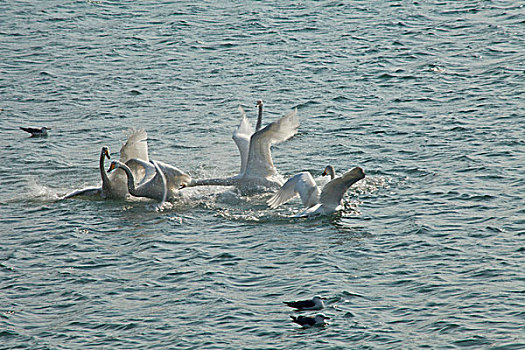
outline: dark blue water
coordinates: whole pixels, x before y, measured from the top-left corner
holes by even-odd
[[[0,1],[0,115],[2,122],[0,181],[0,349],[417,349],[525,349],[525,74],[525,14],[523,1],[375,2],[371,1],[229,2]],[[302,209],[298,199],[272,211],[264,204],[269,195],[243,196],[228,188],[187,189],[183,197],[161,212],[154,209],[156,203],[142,200],[111,201],[55,200],[64,193],[99,182],[98,157],[101,146],[109,146],[115,158],[129,128],[146,128],[151,157],[180,167],[196,178],[235,175],[240,159],[230,135],[239,122],[238,104],[242,104],[254,121],[256,99],[264,99],[267,123],[296,107],[301,123],[298,135],[273,149],[274,163],[285,177],[307,169],[318,179],[326,164],[333,164],[339,173],[360,165],[368,176],[349,190],[340,214],[313,220],[293,220],[288,217]],[[303,331],[292,324],[284,301],[317,295],[327,296],[328,327]],[[48,139],[29,138],[18,126],[52,126]]]

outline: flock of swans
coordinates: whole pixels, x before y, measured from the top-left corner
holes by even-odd
[[[297,133],[299,122],[296,109],[262,128],[263,101],[257,101],[258,117],[255,131],[252,127],[243,108],[239,106],[241,117],[240,125],[234,130],[232,137],[239,150],[241,161],[239,174],[227,178],[193,179],[180,169],[160,161],[150,160],[148,154],[147,134],[145,130],[134,131],[120,150],[120,159],[112,161],[107,172],[105,166],[106,157],[110,161],[109,147],[102,147],[99,162],[99,166],[102,183],[100,187],[91,187],[75,191],[66,195],[62,199],[86,196],[108,199],[122,199],[128,196],[145,197],[163,202],[175,200],[186,187],[205,186],[234,186],[242,191],[250,193],[276,191],[267,202],[270,208],[274,209],[299,195],[305,210],[294,216],[301,217],[331,214],[341,208],[344,193],[356,182],[364,178],[365,174],[361,167],[356,167],[339,177],[335,177],[335,171],[332,165],[327,166],[322,175],[329,175],[331,179],[323,188],[319,188],[311,174],[307,172],[298,173],[285,181],[274,166],[271,154],[271,146],[286,141]]]

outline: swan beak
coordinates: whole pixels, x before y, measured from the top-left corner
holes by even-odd
[[[110,157],[109,150],[107,149],[105,149],[105,157],[106,155],[107,159],[112,159]]]
[[[325,170],[322,174],[322,176],[324,176],[328,175],[326,171]]]
[[[180,184],[179,190],[181,190],[187,186],[187,184],[185,183],[181,183],[183,184]]]

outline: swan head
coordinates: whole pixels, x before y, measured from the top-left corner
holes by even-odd
[[[114,170],[115,169],[119,168],[119,166],[118,162],[114,161],[112,161],[110,165],[110,167],[109,167],[107,172],[110,172]]]
[[[45,132],[49,130],[51,130],[51,128],[49,127],[45,127],[45,126],[40,129],[44,132]]]
[[[107,159],[111,159],[110,157],[109,148],[105,146],[103,146],[101,151],[101,155],[105,156]]]
[[[191,185],[193,181],[193,180],[189,175],[185,174],[184,173],[181,177],[179,188],[179,190],[180,190],[186,187]]]
[[[263,102],[260,98],[258,101],[257,99],[256,106],[257,107],[261,108],[263,106]]]
[[[327,165],[322,174],[322,176],[324,176],[329,175],[331,179],[334,179],[335,177],[335,170],[333,166],[331,165]]]

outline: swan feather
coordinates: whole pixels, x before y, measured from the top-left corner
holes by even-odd
[[[248,162],[248,158],[250,143],[250,139],[253,133],[253,129],[247,118],[246,113],[243,108],[239,105],[239,110],[241,114],[241,121],[238,127],[233,131],[232,138],[236,144],[240,154],[241,160],[241,165],[240,174],[244,173]]]
[[[296,134],[299,126],[299,120],[297,116],[297,109],[295,109],[278,120],[269,124],[262,129],[256,132],[251,136],[249,149],[248,160],[245,174],[252,177],[266,178],[277,175],[277,171],[274,166],[271,155],[271,145],[283,142],[287,140]]]
[[[334,179],[329,182],[324,186],[320,196],[320,201],[325,207],[330,208],[336,209],[341,204],[344,195],[351,185],[365,177],[365,175],[362,169],[357,167]]]
[[[270,208],[274,209],[292,199],[297,195],[299,195],[305,207],[310,207],[319,202],[320,191],[312,175],[308,172],[301,172],[289,178],[281,188],[275,193],[273,197],[269,199],[267,203],[269,204]]]
[[[134,158],[143,160],[147,162],[149,159],[148,155],[147,134],[145,130],[141,129],[137,130],[133,130],[126,142],[121,148],[119,162],[126,163],[129,159]],[[128,193],[127,182],[126,175],[122,169],[115,169],[117,170],[107,175],[111,184],[110,187],[110,191],[104,191],[104,196],[114,198],[124,198]],[[139,174],[133,173],[135,179],[139,179]],[[132,173],[136,169],[131,169]]]

